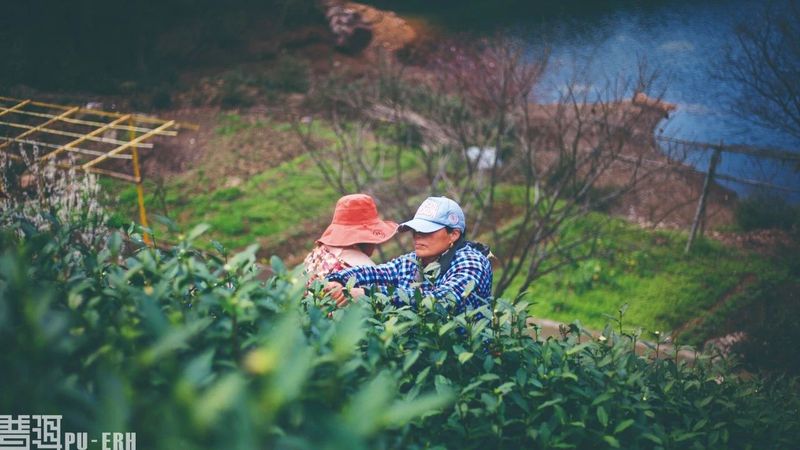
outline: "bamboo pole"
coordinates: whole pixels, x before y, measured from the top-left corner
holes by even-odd
[[[99,128],[98,128],[87,134],[64,145],[50,153],[44,156],[40,159],[43,160],[54,158],[58,154],[69,149],[86,140],[93,136],[95,136],[110,128],[114,125],[128,119],[130,115],[129,116],[120,118]]]
[[[0,116],[2,116],[9,113],[14,112],[22,108],[26,105],[32,101],[30,100],[24,100],[20,102],[19,102],[15,105],[9,108],[2,108],[2,111],[0,111]]]
[[[135,183],[139,182],[141,179],[130,175],[99,168],[94,167],[85,169],[86,172],[109,176],[130,182]]]
[[[53,158],[66,151],[95,156],[95,158],[78,166],[54,161],[56,167],[64,170],[79,169],[86,172],[109,176],[135,183],[141,224],[145,228],[149,227],[144,201],[143,182],[138,152],[139,147],[152,148],[153,144],[143,142],[147,139],[157,135],[176,136],[178,128],[200,129],[196,124],[180,124],[173,120],[169,121],[132,114],[122,114],[72,106],[67,106],[29,100],[18,100],[0,96],[0,101],[15,101],[14,105],[0,105],[0,116],[13,113],[46,118],[46,122],[36,125],[11,122],[0,122],[1,125],[27,130],[13,138],[0,138],[0,149],[7,147],[13,142],[25,143],[56,149],[37,159],[40,163]],[[133,162],[134,176],[96,167],[94,166],[110,158],[121,159],[131,159]],[[23,138],[37,132],[77,138],[66,144],[62,145]],[[50,128],[46,126],[58,121],[73,124],[97,127],[85,134]],[[118,146],[107,152],[77,147],[83,141],[118,144]],[[127,130],[131,139],[126,141],[111,138],[97,137],[100,133],[113,129]],[[102,117],[116,118],[110,123],[79,119],[67,116],[77,113]],[[60,115],[22,109],[27,105],[63,111]],[[146,244],[153,245],[152,237],[146,231],[142,236]],[[20,160],[21,156],[4,151],[10,158]],[[137,122],[156,125],[156,128],[141,127]],[[132,150],[130,155],[122,154],[128,149]],[[0,186],[1,194],[4,187]],[[136,137],[137,132],[142,134]]]
[[[72,124],[96,127],[105,125],[108,122],[101,122],[81,119],[73,118],[66,118],[62,121]],[[20,110],[15,113],[36,117],[50,118],[55,117],[53,114],[43,113],[24,110]],[[140,132],[147,132],[151,130],[151,128],[137,127],[130,127],[127,125],[118,125],[111,128],[126,131],[130,131],[129,128],[131,128],[135,131]],[[177,136],[177,131],[165,131],[159,134],[161,135],[168,136]],[[183,127],[197,127],[194,125],[182,124]]]
[[[130,144],[133,163],[134,173],[137,195],[138,206],[139,208],[140,224],[145,228],[149,228],[144,201],[144,194],[137,148],[136,144],[135,131],[130,131]],[[143,237],[144,242],[148,245],[152,245],[152,241],[148,233],[144,232]]]
[[[114,149],[99,157],[82,165],[83,169],[93,166],[116,154],[126,150],[132,146],[136,145],[142,141],[156,134],[162,130],[170,127],[174,125],[175,121],[168,121],[159,127],[134,139],[131,141]]]
[[[132,116],[136,122],[147,123],[156,125],[164,123],[162,119],[141,115],[124,114],[100,110],[79,107],[79,113],[104,117],[111,117],[118,118],[128,116]],[[69,106],[29,100],[25,100],[32,106],[38,106],[46,108],[66,110],[72,107]],[[176,124],[177,127],[195,130],[199,129],[198,125],[187,123]],[[9,101],[18,102],[21,100],[18,99],[0,96],[0,101]]]
[[[16,136],[16,138],[22,138],[35,133],[39,131],[49,125],[75,112],[78,108],[73,108],[68,110],[60,115],[52,118],[45,122],[36,126],[32,127],[26,131]],[[11,143],[8,141],[0,143],[0,149],[5,147]]]
[[[637,164],[647,165],[653,167],[662,167],[685,172],[700,173],[706,173],[691,166],[680,163],[669,162],[627,157],[618,154],[617,159],[622,162],[630,165]],[[777,185],[771,183],[750,179],[736,177],[720,173],[715,173],[715,179],[729,181],[752,186],[788,192],[800,192],[800,189],[796,189],[789,187]]]
[[[5,125],[11,127],[37,131],[43,133],[76,138],[84,136],[84,133],[79,133],[55,129],[49,128],[45,128],[41,125],[33,126],[10,122],[0,121],[0,125]],[[128,142],[112,138],[100,137],[92,137],[87,140],[94,142],[120,145]],[[143,143],[139,145],[144,148],[152,148],[152,144]],[[18,138],[23,136],[19,135]]]
[[[126,118],[132,115],[85,108],[77,107],[73,108],[78,108],[78,112],[85,114],[94,115],[102,117],[122,118]],[[30,101],[29,105],[53,109],[57,109],[66,110],[74,107],[70,106],[34,101]],[[163,123],[163,120],[151,117],[136,115],[134,119],[138,122],[156,124]],[[16,99],[0,96],[0,100],[9,101],[19,101]]]
[[[756,180],[740,178],[727,175],[723,174],[715,174],[715,178],[717,179],[729,181],[757,187],[783,191],[788,192],[800,192],[800,189],[796,189],[784,186],[777,185],[770,183]]]
[[[0,138],[19,143],[50,148],[60,148],[62,145],[33,140],[13,138]],[[95,156],[103,155],[105,152],[77,147],[73,147],[67,150],[71,152]],[[113,155],[112,158],[119,159],[124,159],[129,160],[133,158],[129,155]],[[14,157],[17,155],[9,155]]]

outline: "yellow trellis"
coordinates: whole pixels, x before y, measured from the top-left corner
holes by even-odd
[[[21,146],[37,146],[40,151],[35,163],[53,162],[55,166],[66,170],[75,169],[136,183],[140,222],[144,227],[148,227],[138,149],[143,148],[152,148],[153,144],[147,141],[157,136],[176,136],[179,129],[187,126],[172,120],[165,120],[147,116],[104,111],[87,107],[70,106],[4,97],[0,96],[0,150],[12,159],[21,160]],[[124,170],[124,159],[132,162],[132,175]],[[149,237],[145,236],[145,241],[149,243]]]

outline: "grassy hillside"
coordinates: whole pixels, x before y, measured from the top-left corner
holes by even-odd
[[[654,339],[652,332],[674,333],[681,342],[698,344],[710,337],[725,333],[741,307],[770,302],[773,288],[797,277],[798,259],[779,261],[707,240],[700,242],[691,255],[683,255],[686,233],[679,231],[649,231],[599,213],[593,213],[564,232],[574,234],[587,227],[605,227],[605,235],[595,243],[595,257],[560,269],[536,281],[526,295],[533,303],[531,313],[535,316],[567,322],[577,319],[590,328],[601,329],[622,305],[628,305],[625,321],[626,330],[641,327],[645,338]],[[151,183],[146,185],[146,200],[151,216],[167,213],[169,221],[153,221],[157,238],[173,241],[184,231],[200,223],[212,225],[210,237],[230,249],[242,248],[252,243],[260,243],[264,259],[273,254],[294,262],[299,261],[328,222],[338,193],[323,180],[311,157],[298,151],[289,124],[228,113],[218,116],[216,129],[204,159],[187,173],[167,180],[161,188]],[[133,186],[114,184],[109,186],[119,199],[115,222],[123,224],[135,217],[136,194]],[[317,125],[314,136],[334,142],[331,131]],[[266,149],[276,146],[295,149],[271,154]],[[388,258],[400,252],[394,244],[386,247]],[[522,280],[518,280],[505,294],[513,296]],[[513,186],[501,191],[502,195],[513,196]],[[260,155],[258,151],[267,151],[271,156]]]
[[[624,323],[626,329],[642,328],[644,338],[655,339],[654,332],[673,334],[683,343],[699,344],[722,331],[736,312],[729,305],[742,306],[756,302],[770,302],[770,289],[797,276],[798,258],[794,258],[794,268],[765,256],[726,246],[713,240],[702,240],[690,255],[684,255],[687,233],[678,231],[654,231],[644,230],[620,220],[614,220],[608,228],[608,232],[597,244],[597,256],[549,274],[537,281],[528,292],[534,304],[532,315],[567,322],[577,319],[590,328],[601,329],[622,305],[627,305]],[[603,218],[595,217],[587,221],[587,226]]]

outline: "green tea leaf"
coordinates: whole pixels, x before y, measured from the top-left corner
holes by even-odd
[[[626,419],[621,422],[616,426],[614,430],[614,434],[618,434],[622,432],[626,429],[628,428],[636,422],[632,419]]]
[[[585,342],[568,349],[566,352],[566,355],[570,356],[580,352],[594,344],[593,342],[589,341],[590,342]]]
[[[220,414],[233,407],[234,403],[240,400],[239,396],[245,388],[245,382],[240,375],[234,373],[226,376],[216,383],[198,399],[196,406],[193,410],[195,420],[201,428],[206,428],[212,425],[216,421]]]
[[[182,348],[186,348],[189,340],[198,334],[210,325],[212,320],[208,318],[195,321],[183,327],[172,329],[141,355],[141,360],[144,365],[150,365],[162,358],[175,351]]]
[[[620,444],[618,440],[614,437],[609,435],[604,435],[603,438],[604,441],[614,448],[620,448]]]
[[[190,242],[193,241],[201,235],[205,233],[210,227],[210,224],[202,223],[195,226],[187,235],[186,240]]]
[[[422,383],[427,377],[430,371],[431,367],[432,366],[428,366],[426,367],[420,371],[415,380],[415,383],[418,385]]]
[[[429,394],[417,398],[412,401],[400,401],[393,404],[383,415],[383,422],[391,428],[395,428],[403,426],[415,418],[425,415],[437,412],[453,403],[456,397],[451,392],[445,393]]]
[[[663,441],[657,436],[651,433],[642,433],[641,436],[642,437],[651,441],[659,445],[663,445]]]
[[[451,330],[456,327],[457,323],[453,321],[451,321],[446,323],[440,328],[438,332],[439,336],[442,336]]]
[[[602,394],[601,394],[594,399],[591,404],[591,406],[595,406],[600,404],[609,400],[613,397],[613,394],[607,392]]]
[[[470,280],[467,284],[463,292],[461,297],[463,298],[467,298],[474,291],[476,284],[474,280]]]
[[[414,350],[410,352],[409,352],[404,359],[403,368],[403,372],[407,372],[411,366],[415,363],[418,358],[420,354],[420,350]]]
[[[599,406],[596,411],[596,414],[599,421],[601,425],[605,428],[608,424],[608,416],[606,411],[604,407],[603,406]]]
[[[392,401],[396,387],[396,383],[387,371],[383,371],[361,388],[352,399],[347,407],[343,419],[356,434],[363,436],[368,436],[375,432],[381,426],[382,419]],[[402,419],[398,416],[397,420]]]

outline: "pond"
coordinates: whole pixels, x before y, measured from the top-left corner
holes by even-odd
[[[659,74],[651,94],[663,94],[663,99],[677,106],[677,110],[660,127],[668,137],[719,144],[739,144],[800,152],[800,141],[777,132],[756,127],[741,120],[724,108],[720,99],[733,88],[714,79],[712,70],[726,46],[735,40],[734,26],[755,16],[763,10],[762,2],[743,0],[713,1],[661,0],[642,1],[624,0],[567,0],[560,2],[523,2],[516,0],[496,0],[492,2],[468,2],[460,9],[451,1],[443,0],[444,6],[418,6],[412,13],[429,14],[452,31],[468,31],[474,35],[491,35],[500,31],[521,39],[528,47],[533,58],[544,46],[551,51],[549,70],[538,94],[542,101],[554,101],[566,84],[574,81],[578,72],[582,89],[601,89],[607,81],[636,77],[641,60]],[[769,183],[797,191],[774,190],[770,192],[794,202],[800,202],[800,172],[796,166],[772,161],[764,162],[740,155],[724,154],[718,172],[734,177]],[[706,170],[710,153],[705,151],[691,157],[692,164],[700,170]],[[745,184],[722,182],[742,195],[752,194],[757,189]],[[398,2],[383,2],[383,6],[390,8]]]

